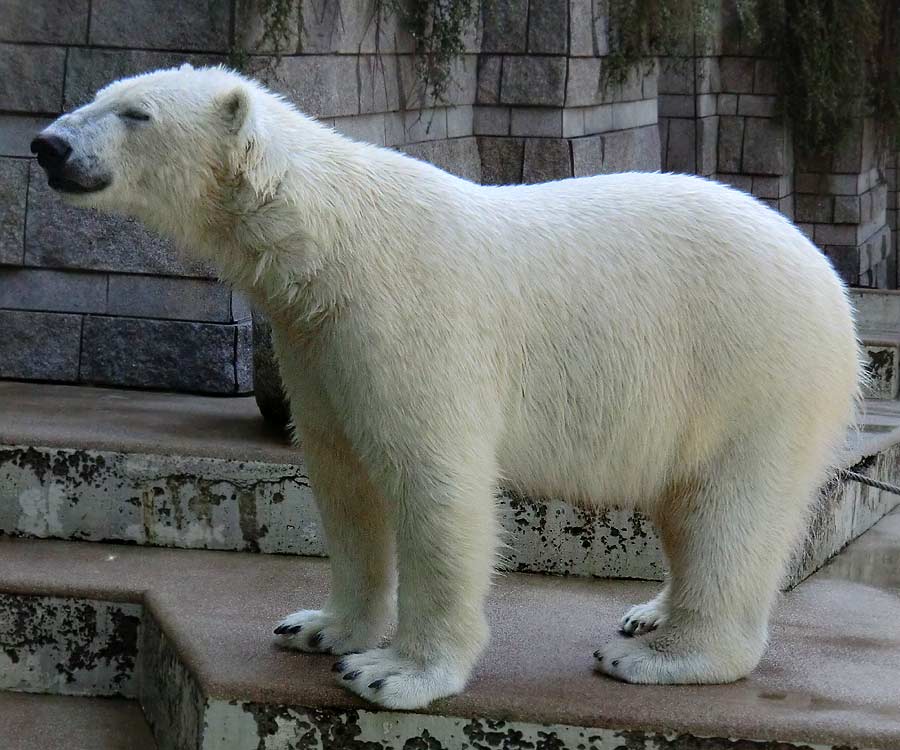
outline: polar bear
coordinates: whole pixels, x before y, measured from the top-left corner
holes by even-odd
[[[120,80],[100,91],[93,102],[54,121],[31,145],[52,186],[71,204],[131,215],[219,266],[223,277],[245,292],[274,322],[276,352],[326,533],[333,573],[330,594],[322,609],[295,612],[274,629],[284,646],[343,655],[335,666],[341,684],[383,707],[413,709],[461,690],[489,637],[483,608],[500,542],[494,497],[499,482],[535,497],[558,497],[586,506],[615,504],[640,509],[656,520],[671,568],[660,596],[627,612],[621,627],[634,638],[615,637],[595,653],[600,672],[631,683],[719,683],[747,676],[764,654],[770,608],[807,511],[852,422],[860,377],[860,357],[846,291],[829,263],[789,221],[742,192],[694,176],[628,173],[509,187],[479,186],[399,153],[349,140],[298,112],[290,103],[228,69],[182,67]],[[396,614],[397,625],[389,646],[379,647]]]

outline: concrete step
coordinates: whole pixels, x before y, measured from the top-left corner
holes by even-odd
[[[487,604],[493,639],[466,692],[415,713],[382,711],[367,705],[340,687],[330,669],[335,658],[282,651],[273,644],[271,628],[287,611],[321,604],[326,590],[326,561],[308,558],[25,539],[0,539],[0,688],[138,697],[161,750],[286,750],[299,747],[436,748],[443,750],[470,748],[641,748],[816,747],[900,748],[900,631],[892,625],[900,620],[900,512],[885,518],[826,568],[783,596],[774,615],[771,646],[757,670],[745,680],[726,686],[634,686],[617,683],[593,672],[592,651],[613,637],[618,616],[632,603],[650,598],[657,584],[512,574],[499,578]]]
[[[323,556],[326,550],[300,450],[289,445],[282,434],[266,428],[251,398],[228,399],[107,389],[4,382],[0,384],[0,533],[43,538],[125,542],[145,545]],[[666,567],[654,526],[640,514],[614,509],[593,513],[553,499],[542,504],[507,493],[498,498],[498,509],[506,534],[511,571],[662,580]],[[900,497],[854,483],[837,482],[823,489],[806,544],[792,566],[789,584],[803,579],[897,504]],[[863,432],[855,453],[867,459],[862,471],[883,481],[900,482],[900,437],[885,439],[884,431],[900,424],[900,413],[880,415],[872,433]]]
[[[900,292],[892,290],[851,289],[851,299],[855,307],[860,340],[868,357],[869,371],[872,379],[865,391],[865,396],[870,399],[897,400],[900,384]]]
[[[0,747],[4,750],[156,750],[157,746],[137,702],[118,699],[83,698],[0,692]]]

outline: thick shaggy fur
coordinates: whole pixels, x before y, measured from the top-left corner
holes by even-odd
[[[657,520],[672,577],[658,598],[627,613],[622,628],[643,637],[613,639],[599,650],[600,670],[623,681],[653,683],[723,682],[741,678],[756,666],[766,646],[768,613],[808,506],[851,422],[859,375],[857,342],[845,290],[826,259],[788,220],[739,191],[692,176],[630,173],[513,187],[481,187],[389,150],[355,143],[316,123],[259,86],[225,70],[184,68],[119,81],[48,129],[71,143],[70,175],[89,184],[112,180],[103,191],[68,196],[71,202],[133,215],[212,260],[273,319],[278,358],[328,538],[333,570],[332,594],[321,610],[298,611],[282,622],[280,640],[289,647],[347,655],[339,663],[342,685],[386,707],[415,708],[462,689],[489,636],[483,611],[499,541],[493,494],[501,480],[532,496],[553,496],[589,506],[615,504],[640,508]],[[397,612],[400,620],[389,648],[376,649]],[[119,116],[128,107],[150,114],[148,122]]]

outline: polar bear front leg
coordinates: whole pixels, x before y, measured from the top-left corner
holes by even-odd
[[[282,646],[303,651],[342,654],[374,647],[380,643],[393,618],[395,594],[394,554],[390,515],[382,496],[372,485],[365,471],[339,430],[307,429],[298,426],[309,475],[323,523],[331,566],[331,587],[328,599],[321,610],[301,610],[284,618],[274,630]]]
[[[490,584],[498,538],[494,507],[495,472],[492,461],[473,451],[453,464],[417,466],[401,482],[397,539],[399,571],[399,619],[397,632],[391,647],[348,655],[335,664],[338,680],[352,691],[373,702],[392,709],[417,709],[436,699],[462,691],[475,662],[487,642],[488,630],[482,606]]]

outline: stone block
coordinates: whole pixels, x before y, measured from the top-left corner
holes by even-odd
[[[719,60],[720,82],[722,92],[728,93],[749,94],[753,93],[754,87],[755,63],[754,58],[730,57],[724,57]]]
[[[474,135],[474,107],[470,105],[456,106],[447,109],[447,134],[449,138],[465,137]]]
[[[92,100],[97,90],[116,79],[162,68],[171,67],[187,62],[195,66],[216,64],[224,60],[221,56],[138,50],[121,50],[78,48],[71,48],[69,52],[65,76],[64,109],[69,110]]]
[[[566,107],[591,106],[605,102],[602,78],[602,60],[595,58],[571,58],[568,65],[568,78],[566,84],[565,103]]]
[[[416,110],[403,113],[404,137],[404,143],[413,143],[447,138],[447,121],[446,108],[435,108],[433,109]]]
[[[646,63],[642,61],[626,71],[623,80],[616,84],[610,83],[607,91],[604,91],[605,101],[619,102],[639,100],[642,99],[643,83],[644,75],[647,69]]]
[[[234,393],[237,389],[235,365],[237,327],[245,324],[221,324],[91,316],[85,316],[81,353],[81,379],[86,382],[104,385],[162,388],[180,391],[215,393]]]
[[[669,119],[664,168],[666,172],[671,172],[692,174],[696,172],[696,136],[695,121],[686,119]]]
[[[231,320],[238,322],[249,320],[251,317],[251,309],[247,298],[241,293],[232,290],[231,297]]]
[[[302,34],[298,51],[308,54],[344,53],[348,54],[371,53],[378,51],[393,51],[399,46],[405,49],[412,40],[407,39],[408,35],[401,31],[396,15],[383,10],[378,14],[379,4],[372,0],[303,0]]]
[[[91,313],[102,313],[106,311],[107,291],[107,274],[73,272],[30,268],[0,268],[0,308],[54,312]]]
[[[359,97],[359,113],[383,113],[400,109],[400,102],[401,98],[396,56],[386,55],[365,55],[356,57],[356,64],[358,73]]]
[[[897,398],[900,379],[900,349],[895,345],[865,344],[865,365],[869,378],[863,393],[865,398],[884,400]]]
[[[609,0],[592,0],[593,34],[593,56],[602,57],[609,54],[609,27],[610,23]]]
[[[36,117],[28,115],[16,115],[0,115],[0,157],[32,157],[30,150],[30,142],[38,132],[52,122],[53,118],[45,117]]]
[[[482,176],[481,180],[483,184],[496,185],[518,184],[521,182],[524,156],[524,139],[520,138],[494,137],[479,137],[477,141],[478,151],[480,155]]]
[[[11,112],[54,114],[61,111],[65,70],[66,51],[64,47],[8,44],[0,43],[0,111]]]
[[[897,288],[897,256],[892,252],[891,231],[888,227],[883,226],[860,245],[859,285],[874,288]]]
[[[546,56],[508,57],[503,60],[501,91],[501,102],[505,104],[540,106],[563,106],[566,96],[566,58]]]
[[[0,27],[4,39],[11,42],[28,42],[44,44],[86,44],[87,38],[89,0],[41,0],[37,3],[33,0],[5,0],[0,7]]]
[[[650,70],[645,71],[642,83],[642,99],[656,99],[658,95],[659,65],[655,62]]]
[[[737,113],[738,96],[734,94],[719,94],[717,97],[717,113],[720,115],[736,115]]]
[[[655,124],[650,126],[629,130],[617,131],[600,136],[603,140],[603,162],[602,173],[606,174],[610,173],[632,171],[658,171],[660,167],[660,153],[659,130]]]
[[[235,365],[236,393],[247,394],[253,392],[255,387],[253,357],[253,342],[252,325],[249,320],[244,323],[236,326]]]
[[[831,245],[838,246],[856,246],[856,226],[848,224],[816,224],[814,232],[814,241],[821,246]],[[858,273],[858,266],[855,272]]]
[[[585,113],[587,108],[568,108],[562,110],[562,131],[563,137],[569,138],[574,137],[580,137],[586,133]]]
[[[742,172],[749,174],[782,175],[789,169],[785,127],[782,123],[767,118],[747,118],[745,127],[742,162]]]
[[[592,4],[590,0],[569,0],[569,55],[575,57],[588,57],[594,55],[593,22]]]
[[[528,0],[505,0],[501,2],[492,2],[484,4],[482,12],[483,29],[482,34],[482,51],[489,53],[525,53],[527,44],[527,38]]]
[[[357,114],[359,110],[358,87],[347,82],[357,82],[357,62],[354,56],[325,55],[305,55],[283,58],[277,68],[277,81],[273,81],[273,88],[291,99],[304,114],[316,117],[335,117]]]
[[[476,135],[508,135],[510,132],[510,108],[506,107],[493,107],[479,106],[474,108],[474,120],[473,127]]]
[[[695,109],[695,97],[692,95],[670,94],[661,94],[658,98],[658,111],[660,117],[693,118]]]
[[[860,173],[863,169],[862,163],[863,149],[863,124],[861,120],[857,120],[834,150],[831,166],[831,171],[838,173]]]
[[[777,202],[776,209],[789,219],[793,221],[795,217],[794,211],[795,195],[788,195],[776,200]]]
[[[745,121],[743,117],[719,116],[718,148],[718,171],[726,173],[739,173],[741,169],[741,160]]]
[[[19,264],[23,263],[29,166],[29,161],[22,159],[0,158],[0,264]]]
[[[476,182],[481,181],[482,168],[476,138],[454,138],[454,139],[431,141],[407,145],[402,148],[407,154],[421,160],[429,162],[457,176]]]
[[[510,133],[514,136],[529,136],[558,138],[563,135],[562,120],[563,110],[558,108],[511,108],[511,126]]]
[[[698,94],[712,94],[716,95],[721,89],[721,83],[720,68],[718,62],[718,58],[710,57],[698,57],[695,62],[696,68],[696,89]]]
[[[588,134],[593,134],[606,132],[613,129],[613,103],[584,108],[584,131]]]
[[[4,331],[0,339],[0,378],[73,382],[78,380],[79,370],[79,353],[82,319],[82,315],[6,310],[0,310],[0,330]]]
[[[694,69],[692,64],[693,58],[664,57],[660,61],[659,67],[658,90],[659,94],[684,95],[693,95],[695,91],[695,80]]]
[[[481,104],[499,104],[502,56],[496,55],[480,55],[478,59],[476,103]]]
[[[824,254],[831,262],[840,278],[848,285],[857,285],[859,280],[859,248],[855,245],[828,245],[822,246],[819,240],[815,239],[816,243],[819,244]]]
[[[142,0],[130,2],[119,0],[92,0],[89,39],[91,45],[186,51],[204,51],[225,53],[229,50],[230,4],[205,0]]]
[[[789,176],[776,177],[762,176],[754,176],[752,184],[752,191],[753,195],[758,197],[779,199],[790,193]]]
[[[385,145],[385,114],[367,114],[335,118],[332,124],[337,131],[354,140],[381,146]]]
[[[573,139],[571,143],[573,168],[573,177],[580,177],[602,173],[604,150],[604,136],[596,135]]]
[[[701,94],[696,97],[696,117],[703,118],[713,116],[717,114],[717,96],[714,94]]]
[[[773,96],[767,96],[752,94],[743,94],[739,96],[738,110],[738,114],[743,116],[764,117],[774,117],[777,110],[777,98]]]
[[[724,174],[720,173],[715,176],[716,180],[737,189],[748,193],[752,193],[752,183],[753,179],[750,175],[732,174]],[[721,139],[721,131],[720,136]]]
[[[53,268],[211,277],[215,277],[215,271],[207,264],[178,254],[171,243],[146,229],[136,221],[67,206],[50,190],[41,174],[33,174],[28,189],[28,218],[25,236],[25,261],[26,265]]]
[[[113,315],[146,318],[183,320],[203,322],[233,322],[231,288],[212,280],[164,277],[144,275],[124,275],[114,274],[109,277],[107,313]]]
[[[530,54],[567,54],[568,16],[568,10],[569,0],[542,0],[529,3],[528,18],[528,38],[527,49]]]
[[[319,17],[310,12],[310,6],[315,4],[314,0],[299,0],[289,6],[286,32],[277,39],[265,35],[265,30],[263,0],[235,0],[234,5],[235,20],[234,29],[236,47],[249,54],[275,54],[276,48],[283,54],[295,54],[301,51],[301,32],[314,26]],[[329,50],[317,50],[311,45],[303,50],[309,53]],[[303,42],[310,42],[306,37]]]
[[[754,84],[753,90],[755,94],[770,95],[777,95],[779,92],[778,77],[778,69],[775,61],[768,59],[758,59],[755,61]]]
[[[628,102],[617,102],[612,105],[613,130],[637,128],[657,123],[657,105],[655,100],[640,100]]]
[[[834,202],[833,197],[827,195],[805,194],[796,194],[794,206],[796,220],[801,222],[818,223],[831,223],[834,219]]]
[[[714,174],[718,167],[717,153],[718,147],[718,117],[706,117],[699,120],[697,133],[699,138],[698,153],[699,162],[697,166],[697,173],[704,176],[710,176]]]
[[[568,178],[573,176],[570,142],[566,139],[536,138],[530,138],[525,141],[523,173],[523,183],[539,183]]]

